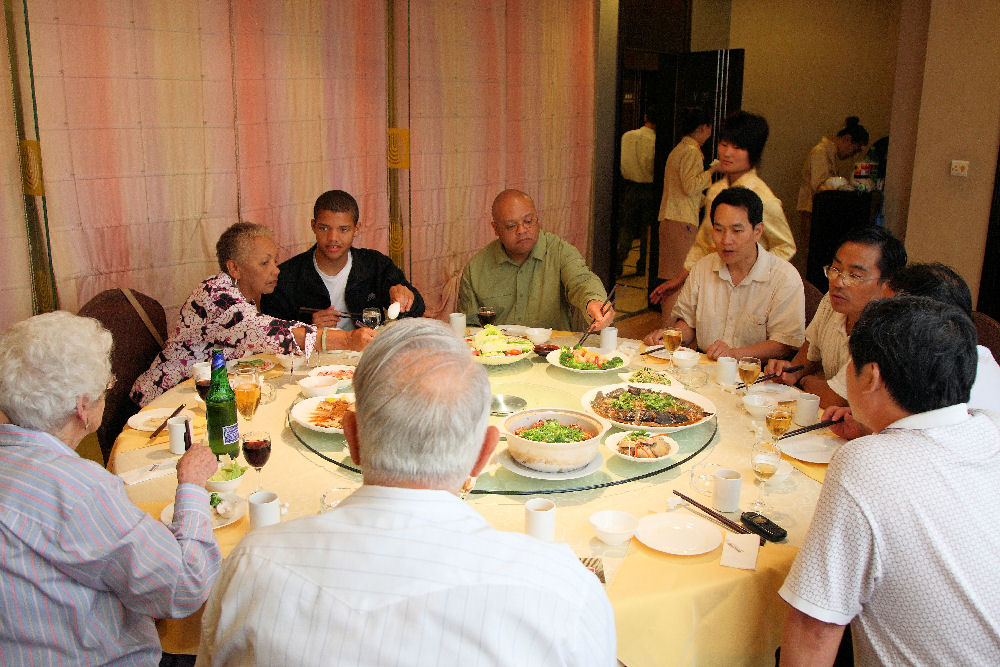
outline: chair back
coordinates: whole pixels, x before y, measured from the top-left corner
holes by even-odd
[[[983,346],[990,350],[995,360],[1000,360],[1000,324],[990,316],[978,311],[973,311],[972,318],[977,330],[978,344]]]
[[[142,321],[139,315],[120,289],[112,289],[97,294],[80,309],[79,315],[96,319],[113,335],[112,370],[117,378],[117,384],[108,392],[102,423],[96,433],[106,463],[115,439],[122,430],[126,421],[140,409],[128,396],[137,377],[148,369],[161,347]],[[133,295],[146,312],[153,325],[164,340],[166,337],[166,322],[164,309],[158,301],[142,293],[133,291]]]
[[[824,296],[820,289],[815,286],[812,282],[804,279],[803,284],[805,295],[805,321],[807,325],[811,322],[814,316],[820,302]]]

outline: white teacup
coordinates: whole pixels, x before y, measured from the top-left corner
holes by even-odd
[[[288,509],[280,504],[277,494],[271,491],[262,490],[251,494],[248,499],[250,521],[252,529],[275,524],[281,521],[281,517]]]
[[[553,541],[555,536],[555,505],[553,501],[543,498],[533,498],[525,503],[525,532],[532,536],[545,541]]]

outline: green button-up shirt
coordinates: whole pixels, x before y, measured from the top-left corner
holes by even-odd
[[[463,271],[459,295],[459,311],[466,313],[468,324],[479,326],[477,313],[480,306],[491,306],[497,313],[497,324],[519,324],[531,327],[549,327],[560,330],[574,330],[584,324],[581,315],[574,316],[573,309],[585,314],[587,304],[592,300],[604,301],[606,292],[601,281],[588,267],[578,250],[555,234],[541,231],[537,243],[522,266],[509,259],[499,240],[494,240],[472,258]]]

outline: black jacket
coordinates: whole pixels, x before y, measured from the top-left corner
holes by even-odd
[[[302,313],[299,308],[325,309],[331,305],[328,292],[313,263],[314,247],[281,263],[277,286],[273,293],[262,295],[261,309],[263,313],[279,318],[309,323],[313,320],[311,313]],[[424,315],[425,305],[419,292],[407,281],[405,276],[388,257],[375,250],[350,247],[352,266],[345,289],[345,298],[350,312],[359,313],[366,307],[377,307],[386,308],[390,305],[389,288],[397,284],[405,285],[414,293],[414,302],[409,311],[400,315],[415,317]]]

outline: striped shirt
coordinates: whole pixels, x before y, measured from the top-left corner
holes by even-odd
[[[122,481],[91,461],[84,460],[54,436],[4,424],[0,428],[0,605],[0,665],[99,664],[156,665],[162,652],[152,618],[181,617],[195,613],[206,597],[220,565],[220,551],[211,529],[206,491],[196,485],[184,484],[177,487],[175,521],[171,530],[140,510],[127,498]]]
[[[497,531],[463,501],[445,491],[363,486],[331,511],[250,532],[226,560],[204,613],[198,664],[231,665],[537,665],[616,665],[616,634],[611,606],[597,578],[582,566],[567,545],[542,542],[522,534]]]

